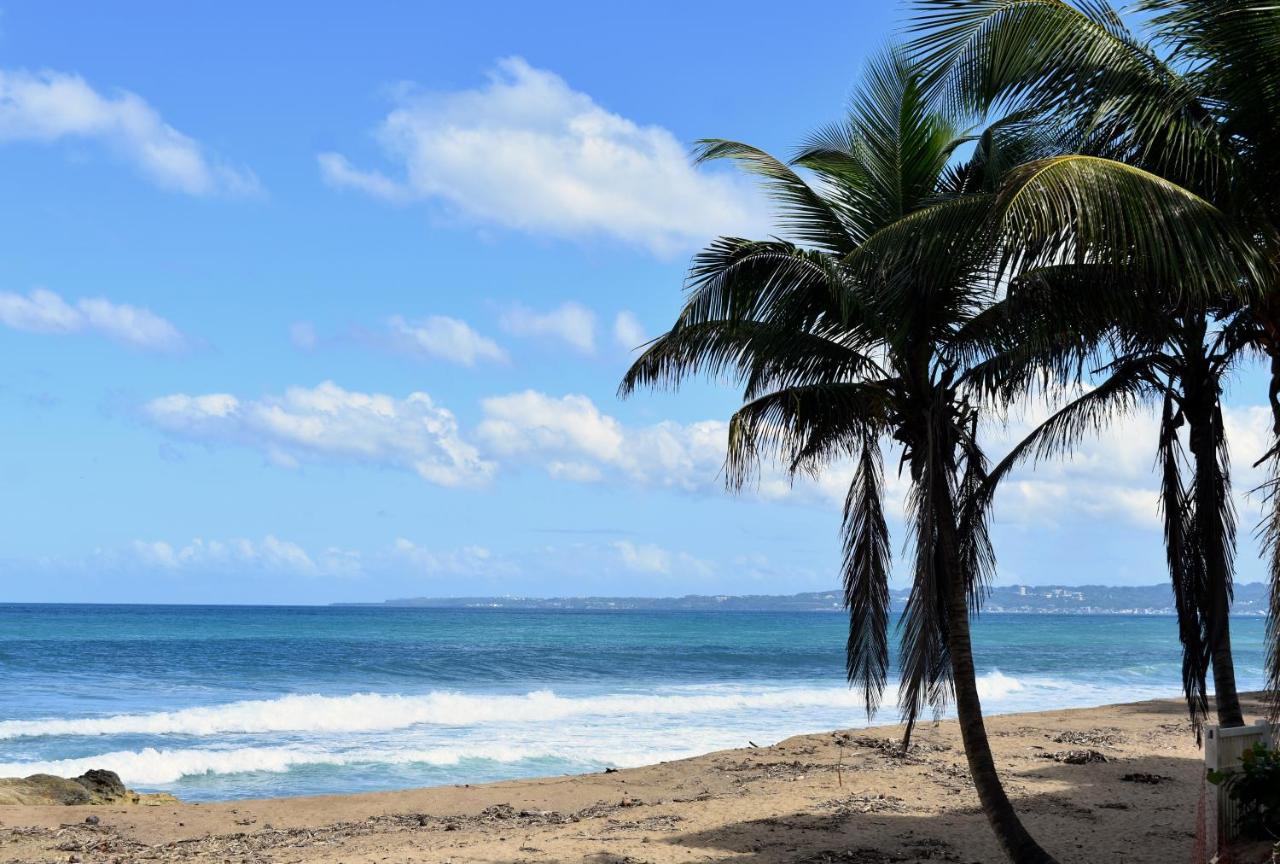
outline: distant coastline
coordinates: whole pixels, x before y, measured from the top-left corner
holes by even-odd
[[[779,595],[687,595],[680,597],[611,597],[599,596],[542,598],[518,596],[488,597],[401,598],[372,603],[336,603],[331,605],[351,607],[433,608],[592,611],[746,611],[769,612],[842,612],[842,593],[836,590]],[[1117,586],[1013,585],[993,588],[983,606],[985,612],[1039,614],[1059,614],[1174,615],[1172,592],[1167,584],[1141,586]],[[1261,582],[1236,584],[1233,615],[1265,615],[1268,607],[1267,585]],[[891,591],[891,604],[900,609],[908,597],[905,590]]]

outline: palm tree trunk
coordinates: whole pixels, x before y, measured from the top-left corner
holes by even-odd
[[[1188,391],[1189,444],[1195,464],[1195,506],[1199,548],[1203,555],[1206,580],[1206,642],[1211,661],[1218,723],[1223,727],[1238,727],[1244,724],[1235,678],[1229,620],[1232,567],[1227,546],[1232,542],[1225,520],[1230,518],[1229,482],[1219,462],[1221,419],[1214,392],[1206,389]]]
[[[985,727],[978,690],[970,636],[970,625],[966,575],[961,570],[956,540],[954,507],[946,493],[939,495],[940,510],[949,511],[939,514],[939,553],[949,594],[947,602],[947,641],[954,684],[958,721],[969,769],[983,810],[1007,858],[1015,864],[1056,864],[1056,860],[1039,845],[1022,824],[1005,791],[996,769]]]
[[[1211,654],[1217,716],[1219,725],[1223,727],[1240,727],[1245,725],[1236,684],[1230,636],[1229,609],[1225,586],[1221,586],[1221,598],[1216,601],[1213,616],[1210,621]]]
[[[987,736],[978,691],[970,639],[969,612],[964,590],[954,591],[948,605],[948,643],[954,681],[958,721],[970,772],[983,810],[1007,858],[1015,864],[1055,864],[1055,859],[1043,850],[1022,824],[1007,795],[997,772]]]

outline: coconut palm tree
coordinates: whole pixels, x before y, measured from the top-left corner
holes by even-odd
[[[984,514],[969,507],[986,476],[986,461],[975,436],[980,409],[963,394],[963,368],[951,354],[969,321],[990,304],[993,252],[976,231],[931,239],[934,259],[887,241],[941,197],[950,197],[982,169],[948,170],[963,133],[927,103],[919,77],[899,51],[874,62],[846,122],[817,134],[792,162],[821,180],[810,187],[792,167],[744,144],[716,139],[700,144],[701,160],[731,158],[760,175],[783,206],[781,220],[797,241],[720,238],[696,256],[689,277],[690,296],[672,329],[652,343],[623,378],[622,394],[641,386],[675,385],[692,373],[731,374],[744,384],[744,403],[730,419],[726,473],[730,487],[744,486],[764,456],[778,456],[791,473],[816,470],[839,456],[853,459],[854,468],[843,517],[845,599],[851,614],[846,665],[850,682],[862,688],[869,714],[877,708],[889,668],[889,533],[885,512],[881,442],[896,442],[910,478],[909,519],[914,546],[911,593],[901,622],[901,705],[908,736],[922,710],[940,710],[953,692],[966,754],[984,810],[1011,861],[1052,862],[1022,825],[1000,782],[983,723],[970,636],[970,610],[977,607],[992,559]]]
[[[640,387],[676,386],[692,374],[728,377],[742,383],[744,401],[729,423],[726,479],[732,489],[748,484],[763,459],[776,458],[789,473],[816,473],[836,460],[850,460],[854,469],[842,521],[845,597],[851,618],[846,654],[849,682],[862,689],[869,715],[877,708],[889,669],[889,531],[884,509],[882,446],[898,447],[909,484],[907,527],[914,546],[909,565],[912,589],[900,622],[900,705],[908,736],[922,710],[940,710],[953,696],[968,762],[979,798],[1004,851],[1015,862],[1051,861],[1020,822],[1001,784],[983,724],[970,636],[970,615],[979,608],[994,557],[986,533],[986,460],[976,436],[982,409],[969,380],[971,363],[991,353],[1008,327],[996,306],[1004,284],[1064,259],[1109,262],[1147,278],[1218,279],[1222,233],[1205,232],[1205,202],[1142,171],[1102,160],[1053,157],[1036,129],[1011,117],[971,137],[928,95],[924,78],[899,50],[874,62],[845,122],[818,133],[787,163],[745,144],[720,139],[701,142],[700,160],[730,159],[759,176],[779,205],[784,239],[719,238],[694,257],[687,301],[671,330],[651,343],[622,380],[623,396]],[[1133,217],[1153,208],[1194,215],[1146,223]],[[1188,253],[1174,262],[1160,253],[1175,244]],[[955,155],[966,144],[974,146],[970,158]]]
[[[1196,734],[1209,709],[1206,678],[1212,668],[1220,725],[1243,726],[1230,651],[1229,594],[1233,571],[1236,521],[1230,490],[1230,469],[1221,400],[1225,380],[1240,360],[1251,322],[1240,312],[1223,316],[1194,294],[1171,303],[1161,292],[1125,285],[1109,268],[1093,265],[1060,272],[1049,267],[1015,281],[998,311],[1010,323],[1004,342],[1013,346],[978,365],[970,374],[1008,402],[1032,389],[1030,378],[1046,374],[1056,384],[1078,383],[1083,372],[1093,372],[1096,386],[1071,401],[1033,430],[990,474],[989,489],[1025,458],[1041,459],[1068,453],[1082,437],[1148,401],[1162,407],[1156,446],[1167,565],[1172,582],[1183,651],[1183,684]],[[1181,476],[1188,461],[1192,470],[1189,483]],[[1186,426],[1188,447],[1184,449],[1179,430]]]
[[[1280,284],[1274,279],[1280,233],[1280,7],[1251,0],[1148,0],[1138,5],[1148,16],[1154,42],[1143,41],[1104,0],[917,0],[915,49],[934,86],[955,103],[977,113],[1014,106],[1073,140],[1077,152],[1142,167],[1214,203],[1263,253],[1237,246],[1236,274],[1225,277],[1212,292],[1224,300],[1227,326],[1209,345],[1201,338],[1211,311],[1185,307],[1186,286],[1164,281],[1148,286],[1173,316],[1157,319],[1174,324],[1157,355],[1172,347],[1174,370],[1160,369],[1162,384],[1147,389],[1147,395],[1171,400],[1164,413],[1166,423],[1188,426],[1195,478],[1189,490],[1177,491],[1181,480],[1171,473],[1178,436],[1163,428],[1160,453],[1165,472],[1163,495],[1167,556],[1175,587],[1184,652],[1184,685],[1196,722],[1204,704],[1206,666],[1212,666],[1220,725],[1242,725],[1230,648],[1229,618],[1234,522],[1228,493],[1225,441],[1221,440],[1220,374],[1244,350],[1266,351],[1272,359],[1271,405],[1280,442]],[[1280,684],[1280,548],[1280,497],[1267,530],[1272,549],[1271,690]],[[1150,302],[1128,291],[1140,311]],[[1155,210],[1140,217],[1151,221],[1167,215]],[[1133,371],[1133,363],[1112,368]]]

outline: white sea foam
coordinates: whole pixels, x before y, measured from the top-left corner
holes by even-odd
[[[0,737],[115,734],[208,737],[207,746],[156,746],[60,760],[0,764],[0,777],[47,773],[71,777],[91,768],[112,769],[138,788],[164,786],[191,777],[259,772],[283,773],[300,766],[345,766],[363,764],[452,766],[475,759],[509,767],[526,760],[541,760],[527,771],[583,770],[583,766],[633,766],[741,745],[749,738],[764,743],[794,734],[863,723],[866,719],[858,694],[843,688],[741,688],[731,685],[708,685],[655,695],[625,694],[565,697],[544,690],[521,695],[433,693],[422,696],[363,694],[342,697],[292,696],[170,712],[72,720],[10,721],[0,724]],[[1176,694],[1176,689],[1010,676],[994,671],[979,678],[979,689],[988,713],[1098,704]],[[213,737],[227,732],[263,737],[232,749]],[[272,735],[295,733],[288,745]],[[882,719],[891,723],[895,714],[889,707]]]
[[[843,710],[854,719],[863,707],[859,694],[844,687],[730,687],[722,685],[649,695],[632,693],[564,697],[546,689],[522,694],[471,694],[437,691],[422,695],[363,693],[342,696],[296,695],[161,712],[81,718],[0,721],[0,739],[46,736],[179,735],[202,737],[230,734],[385,732],[417,726],[478,727],[495,724],[544,724],[576,718],[677,717],[752,712]],[[993,671],[979,677],[979,692],[989,710],[1017,710],[1097,704],[1135,699],[1135,689],[1041,678],[1020,678]],[[1151,695],[1164,695],[1165,688],[1151,688]],[[894,693],[889,692],[883,704],[892,706]]]
[[[298,765],[349,765],[365,763],[400,765],[414,764],[449,766],[470,759],[502,763],[513,763],[550,754],[524,753],[515,748],[498,745],[469,745],[411,750],[353,750],[345,752],[331,752],[320,748],[253,747],[221,750],[213,749],[165,749],[147,748],[136,751],[116,751],[83,758],[21,763],[0,763],[0,776],[25,776],[37,773],[47,773],[63,776],[76,776],[95,767],[115,771],[129,784],[147,787],[173,783],[184,777],[214,774],[231,774],[253,772],[285,772]]]

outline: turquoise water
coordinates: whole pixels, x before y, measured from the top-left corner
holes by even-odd
[[[169,791],[191,800],[358,791],[587,771],[645,763],[866,722],[865,714],[843,682],[844,617],[829,613],[686,612],[585,612],[440,609],[0,605],[0,777],[45,772],[69,775],[97,766],[115,770],[135,789]],[[984,705],[991,713],[1101,704],[1179,694],[1179,653],[1173,619],[1164,617],[987,614],[974,627]],[[1263,620],[1246,617],[1232,623],[1241,688],[1261,685]],[[880,722],[896,718],[890,691]]]

